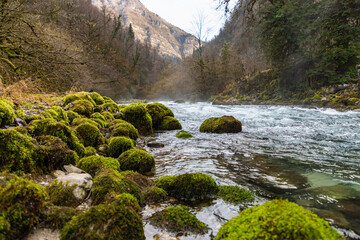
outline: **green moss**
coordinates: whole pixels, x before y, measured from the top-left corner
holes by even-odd
[[[152,180],[145,176],[137,172],[131,171],[124,171],[120,172],[120,175],[123,176],[128,179],[135,183],[140,189],[141,190],[142,190],[146,189],[152,186],[153,184]]]
[[[143,198],[140,190],[138,186],[132,181],[126,178],[116,171],[111,169],[104,169],[100,171],[94,179],[92,190],[92,196],[93,204],[97,205],[106,202],[110,202],[114,200],[114,196],[123,193],[129,193],[133,195],[141,205],[143,201]]]
[[[154,129],[158,129],[162,121],[165,116],[169,116],[174,117],[174,115],[172,111],[167,107],[164,105],[160,103],[154,103],[146,105],[146,108],[150,115],[152,119],[153,127]]]
[[[153,204],[162,202],[166,200],[167,198],[167,193],[164,189],[156,187],[152,187],[147,189],[146,189],[143,194],[144,195],[144,199],[147,204]]]
[[[11,172],[24,172],[29,173],[42,174],[45,163],[45,153],[36,143],[36,141],[27,135],[22,134],[12,128],[7,130],[0,130],[0,170],[7,170]]]
[[[155,166],[155,160],[153,156],[145,151],[137,149],[131,149],[121,154],[119,158],[118,159],[120,163],[121,167],[121,170],[125,171],[126,170],[130,170],[138,172],[144,174],[142,173],[150,172]]]
[[[67,126],[61,123],[57,122],[52,119],[47,119],[43,120],[38,120],[32,121],[30,125],[28,126],[29,130],[30,133],[36,136],[42,136],[47,135],[54,136],[59,138],[66,143],[69,147],[71,149],[76,151],[79,157],[81,157],[84,155],[85,147],[81,144],[73,131]]]
[[[117,113],[119,110],[118,104],[117,104],[114,102],[108,102],[104,104],[103,103],[102,108],[103,110],[111,113]]]
[[[55,205],[60,206],[75,207],[79,205],[80,201],[74,196],[73,191],[75,190],[76,186],[77,185],[69,186],[68,183],[58,182],[56,179],[48,188],[47,190],[50,198],[50,202],[54,204]]]
[[[67,105],[66,108],[67,110],[71,110],[81,115],[83,115],[87,117],[90,117],[94,112],[94,106],[90,101],[86,100],[77,100]]]
[[[61,231],[60,240],[66,240],[91,239],[95,240],[141,240],[145,239],[143,225],[138,213],[139,209],[140,209],[135,198],[128,194],[122,194],[117,196],[114,202],[110,204],[103,204],[92,207],[85,212],[75,217],[68,223],[65,226]]]
[[[96,104],[97,105],[101,105],[105,103],[105,101],[103,97],[99,94],[96,92],[92,92],[88,94],[94,101]]]
[[[6,183],[1,183],[0,190],[0,237],[2,233],[5,239],[20,239],[26,235],[31,229],[33,227],[39,223],[42,215],[42,212],[45,206],[45,201],[47,200],[48,196],[43,186],[38,185],[31,181],[13,176],[6,176]]]
[[[137,104],[133,103],[125,107],[122,111],[124,114],[124,120],[131,123],[133,125],[137,128],[140,134],[145,135],[153,134],[152,121],[150,114],[147,112],[145,104]]]
[[[327,222],[316,215],[294,203],[289,202],[286,200],[273,200],[262,205],[249,208],[241,212],[237,217],[233,218],[222,226],[215,239],[217,240],[224,239],[291,239],[343,239],[341,235],[335,230],[331,228]]]
[[[69,110],[71,111],[66,111],[66,114],[68,118],[69,122],[69,124],[72,124],[73,120],[77,118],[81,118],[81,116],[77,113],[73,111]]]
[[[20,118],[24,120],[25,120],[27,116],[23,111],[24,110],[19,110],[15,111],[15,113],[16,117]]]
[[[230,116],[222,116],[224,117],[216,118],[211,118],[206,120],[201,124],[200,128],[200,132],[221,133],[237,133],[242,131],[242,126],[241,122],[235,119],[234,117]]]
[[[106,121],[105,117],[101,114],[97,112],[93,114],[90,116],[90,118],[95,119],[99,119],[105,122]]]
[[[127,122],[123,120],[117,120],[119,119],[115,120],[110,124],[112,125],[110,128],[112,137],[119,136],[123,136],[128,137],[136,141],[139,136],[138,131],[132,124]]]
[[[126,137],[112,137],[109,142],[107,150],[107,153],[109,157],[117,158],[124,152],[133,148],[134,146],[133,141],[130,139]]]
[[[65,96],[65,98],[64,96],[62,100],[64,105],[65,106],[75,101],[80,100],[81,100],[80,96],[79,96],[76,94],[69,94]]]
[[[44,225],[54,230],[58,229],[60,230],[75,216],[80,214],[81,210],[70,207],[56,206],[52,206],[48,211],[46,215]]]
[[[124,114],[120,108],[120,112],[114,113],[114,117],[115,119],[119,119],[124,120]]]
[[[254,196],[253,196],[252,192],[248,191],[247,190],[243,188],[239,188],[238,186],[219,186],[219,190],[218,195],[220,197],[226,201],[237,204],[245,202],[250,202],[254,200]]]
[[[208,175],[200,173],[189,173],[180,175],[172,176],[165,176],[161,177],[155,181],[156,186],[164,189],[170,196],[186,201],[190,201],[194,199],[197,200],[201,200],[208,199],[214,195],[218,194],[218,187],[216,183],[212,177]]]
[[[15,113],[14,109],[4,100],[0,100],[0,126],[8,125],[13,124],[16,116]]]
[[[186,232],[201,233],[205,233],[207,229],[207,225],[198,220],[195,215],[190,212],[191,208],[181,205],[174,207],[169,207],[160,212],[155,213],[150,219],[153,224],[160,227],[164,228],[168,231],[173,232]]]
[[[112,113],[108,112],[109,111],[105,111],[100,113],[105,117],[106,121],[113,121],[115,119]]]
[[[96,153],[97,153],[95,148],[88,146],[90,147],[86,147],[85,149],[85,153],[84,156],[86,157],[96,155]]]
[[[29,123],[34,120],[41,120],[45,119],[44,116],[36,114],[34,115],[30,115],[25,118],[25,120],[28,124]]]
[[[74,130],[77,136],[80,141],[85,147],[89,146],[96,147],[99,145],[103,144],[104,140],[102,135],[101,135],[100,131],[96,126],[86,123],[85,123],[76,127]]]
[[[90,175],[94,177],[98,172],[106,168],[116,170],[120,170],[120,164],[117,159],[108,157],[98,156],[89,156],[91,157],[86,157],[81,159],[76,165],[79,168],[90,174]]]
[[[43,114],[45,118],[50,118],[54,119],[58,121],[62,121],[63,123],[68,124],[69,122],[69,120],[67,114],[62,108],[57,106],[53,106],[52,108],[48,109],[45,110]]]
[[[92,119],[81,117],[79,118],[75,118],[72,122],[72,126],[76,126],[87,123],[88,124],[90,124],[97,127],[98,128],[102,126],[93,119]]]
[[[193,135],[185,131],[179,131],[176,135],[177,139],[178,138],[184,139],[193,138]]]
[[[158,130],[171,130],[182,129],[182,127],[179,121],[173,117],[167,116],[165,117],[164,117],[160,124],[158,128]]]

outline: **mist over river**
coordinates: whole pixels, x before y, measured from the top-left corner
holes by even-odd
[[[285,106],[228,106],[212,105],[208,103],[186,103],[162,102],[172,109],[177,119],[181,122],[183,129],[194,135],[192,139],[183,140],[175,137],[177,130],[154,134],[155,141],[164,144],[163,148],[146,148],[156,158],[156,173],[154,178],[166,175],[172,175],[197,172],[206,173],[212,176],[218,184],[229,185],[236,185],[247,188],[254,192],[256,197],[254,204],[260,204],[273,198],[279,198],[288,199],[316,213],[327,220],[341,232],[355,239],[360,237],[360,113],[352,112],[341,112],[330,109],[315,109]],[[197,217],[212,228],[206,235],[196,235],[180,236],[180,239],[211,239],[226,220],[238,215],[238,211],[246,206],[236,206],[218,199],[206,204],[192,206],[195,210]],[[232,115],[243,123],[243,132],[236,134],[218,134],[200,133],[198,129],[204,120],[211,117],[219,117],[225,115]],[[168,206],[164,204],[159,206],[148,206],[143,212],[146,236],[150,239],[160,230],[152,226],[146,219],[153,213]]]

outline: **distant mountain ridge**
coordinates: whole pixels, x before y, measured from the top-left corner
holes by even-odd
[[[173,25],[167,22],[156,14],[150,11],[138,0],[92,0],[92,3],[100,9],[105,6],[106,10],[117,16],[120,14],[125,25],[128,26],[132,23],[133,30],[137,39],[144,42],[148,40],[154,48],[158,49],[161,54],[167,56],[175,58],[184,58],[192,54],[197,45],[197,41],[196,37]]]

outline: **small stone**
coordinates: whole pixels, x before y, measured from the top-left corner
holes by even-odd
[[[87,173],[69,173],[69,174],[62,176],[57,177],[57,180],[62,182],[65,183],[67,182],[70,186],[76,185],[76,187],[73,192],[74,195],[77,199],[82,200],[86,197],[87,193],[91,190],[93,183],[91,175]]]
[[[177,238],[172,236],[167,233],[159,233],[155,235],[154,235],[153,239],[156,240],[180,240]]]
[[[68,174],[69,173],[85,173],[85,171],[83,171],[83,170],[76,167],[70,164],[71,165],[64,165],[64,167]]]
[[[147,143],[147,146],[153,148],[163,148],[165,145],[161,143],[155,142],[154,142]]]

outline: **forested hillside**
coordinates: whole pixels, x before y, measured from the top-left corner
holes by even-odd
[[[105,11],[101,11],[86,0],[50,0],[46,1],[36,0],[1,0],[0,5],[0,84],[2,90],[17,83],[33,93],[40,92],[75,90],[94,90],[110,96],[125,97],[144,97],[147,93],[149,87],[158,77],[165,63],[156,50],[152,49],[149,43],[141,43],[135,40],[133,29],[124,26],[119,17],[115,17]]]

